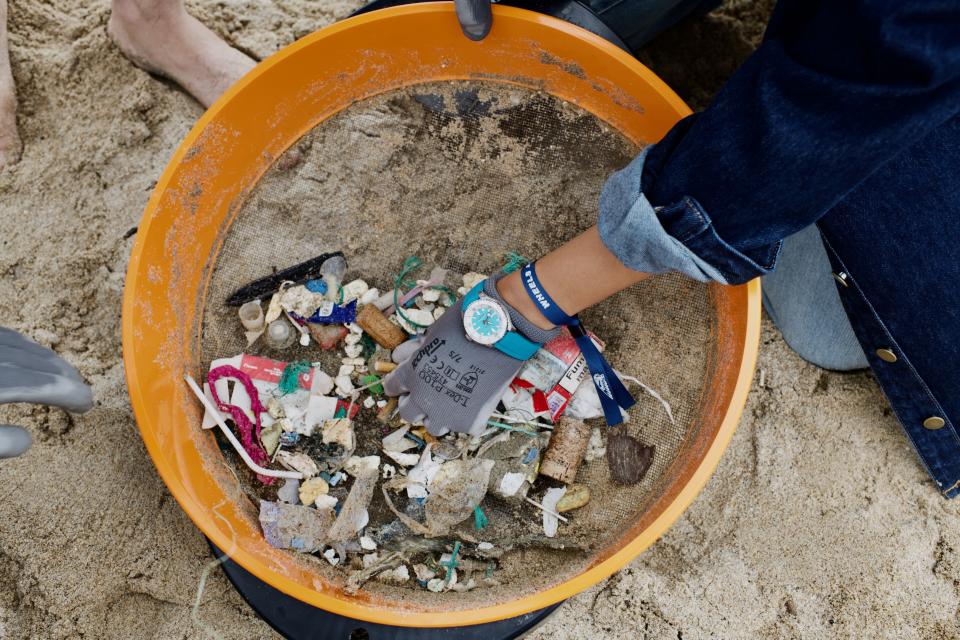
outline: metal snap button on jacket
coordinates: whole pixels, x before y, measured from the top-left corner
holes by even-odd
[[[896,355],[892,350],[884,348],[878,348],[875,352],[878,357],[882,360],[889,363],[894,363],[898,359]]]
[[[946,425],[944,419],[938,416],[932,416],[924,420],[923,425],[926,428],[932,430],[936,430],[941,428]]]
[[[844,287],[849,287],[848,276],[846,273],[842,271],[838,273],[833,271],[831,274],[834,279]]]

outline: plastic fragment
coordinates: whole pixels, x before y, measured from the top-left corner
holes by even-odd
[[[265,538],[270,545],[282,549],[290,549],[310,553],[318,551],[323,547],[334,516],[330,510],[320,510],[309,507],[261,500],[259,519]]]
[[[591,496],[589,487],[585,485],[574,484],[567,487],[566,493],[560,499],[555,506],[558,513],[562,513],[583,507],[589,502]]]
[[[341,562],[335,550],[331,548],[323,552],[323,555],[332,566],[336,566]]]
[[[352,422],[349,418],[339,418],[325,421],[322,430],[322,442],[325,444],[340,444],[347,451],[353,451],[356,446],[356,440],[354,428]]]
[[[276,319],[269,324],[266,329],[265,342],[270,349],[281,350],[286,348],[293,344],[297,337],[297,332],[285,319]]]
[[[645,445],[635,438],[619,431],[609,435],[606,455],[612,481],[619,484],[629,486],[639,483],[644,477],[651,465],[655,452],[655,447]]]
[[[405,437],[408,433],[410,428],[408,424],[390,433],[382,439],[382,447],[385,452],[403,452],[416,447],[417,443]]]
[[[386,423],[389,422],[397,408],[398,404],[398,397],[394,396],[387,399],[385,404],[382,406],[378,405],[380,409],[377,414],[377,420],[382,423]]]
[[[322,278],[327,286],[327,298],[334,300],[338,294],[347,266],[345,258],[341,255],[331,257],[324,261],[319,270]]]
[[[373,539],[368,536],[361,536],[359,539],[359,543],[362,549],[369,551],[377,550],[377,544]]]
[[[319,475],[319,469],[314,461],[308,456],[302,453],[293,453],[282,450],[277,455],[276,459],[284,467],[301,473],[308,477]]]
[[[478,551],[489,551],[493,549],[494,545],[489,542],[480,542],[477,546]]]
[[[377,576],[377,580],[383,582],[390,584],[402,584],[409,581],[410,577],[409,570],[406,565],[401,565],[391,570],[384,571]]]
[[[336,507],[338,502],[337,498],[328,494],[321,494],[316,496],[313,505],[319,509],[327,509],[334,510]]]
[[[481,530],[489,525],[489,520],[479,505],[474,509],[474,526],[476,530]]]
[[[469,459],[451,461],[443,464],[428,483],[429,497],[425,506],[426,525],[432,535],[444,535],[454,526],[469,518],[486,495],[489,478],[494,463],[490,460]]]
[[[327,290],[327,284],[321,279],[314,279],[312,280],[308,280],[304,285],[310,292],[321,294],[325,294]]]
[[[381,295],[379,289],[375,288],[370,288],[359,297],[359,303],[362,305],[374,303],[378,300]]]
[[[334,381],[338,395],[347,396],[355,389],[354,385],[350,377],[341,375],[336,377]]]
[[[394,451],[385,451],[384,453],[395,462],[402,467],[413,467],[418,463],[420,456],[415,453],[405,453]]]
[[[356,279],[344,285],[343,286],[343,301],[348,302],[360,298],[370,290],[369,286],[363,279]]]
[[[368,397],[363,400],[362,404],[365,408],[370,409],[374,407],[376,403],[373,397]]]
[[[272,456],[279,445],[282,432],[282,426],[278,423],[274,423],[268,427],[264,427],[261,431],[261,443],[268,456]]]
[[[347,460],[344,466],[344,470],[350,475],[356,478],[367,477],[377,477],[381,458],[378,456],[367,456],[363,457],[353,456]]]
[[[299,491],[300,481],[295,479],[286,479],[285,483],[280,488],[278,491],[278,498],[283,502],[290,504],[296,504],[299,499]]]
[[[367,387],[370,393],[376,395],[380,395],[384,393],[383,385],[379,384],[381,377],[371,374],[360,376],[360,386]]]
[[[347,335],[348,329],[342,325],[324,324],[309,323],[307,326],[310,334],[313,338],[323,350],[334,350],[342,339]]]
[[[314,505],[317,497],[328,493],[329,487],[326,481],[320,477],[312,477],[305,481],[300,485],[298,495],[301,502],[305,505]]]
[[[398,320],[401,327],[408,333],[412,334],[423,333],[425,329],[435,322],[435,318],[432,312],[422,309],[410,309],[405,311],[403,316],[398,315]]]
[[[351,460],[373,460],[372,472],[367,464],[354,465],[353,471],[347,471],[356,478],[350,492],[345,500],[335,521],[328,532],[328,538],[330,542],[343,542],[351,538],[365,526],[369,520],[367,509],[371,501],[379,476],[379,456],[370,456],[366,458],[351,458]]]
[[[556,512],[556,505],[566,492],[566,488],[549,488],[541,501],[543,512],[542,516],[544,533],[547,537],[552,538],[556,536],[559,524],[559,519],[552,512]]]

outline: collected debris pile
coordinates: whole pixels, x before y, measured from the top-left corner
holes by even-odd
[[[237,310],[248,349],[284,353],[283,360],[244,353],[212,361],[202,389],[187,378],[206,409],[201,427],[220,429],[252,472],[260,507],[260,521],[266,541],[278,548],[317,555],[348,571],[347,589],[355,590],[371,579],[439,592],[462,591],[498,584],[497,571],[506,555],[524,545],[563,548],[562,526],[591,500],[591,486],[576,483],[580,467],[606,457],[611,481],[625,485],[639,484],[652,463],[655,451],[619,429],[608,438],[605,427],[591,427],[585,421],[604,416],[594,384],[582,384],[588,370],[575,342],[566,330],[545,346],[522,368],[487,421],[487,429],[475,437],[454,433],[435,438],[423,426],[405,422],[397,414],[397,399],[385,396],[381,380],[417,347],[413,341],[485,275],[466,272],[451,289],[447,270],[436,266],[426,279],[412,280],[420,261],[409,257],[394,281],[380,289],[359,278],[346,280],[347,262],[338,251],[289,268],[240,288],[226,302]],[[513,520],[512,535],[489,539],[492,514]],[[670,407],[655,392],[633,380],[661,402],[672,422]],[[504,269],[515,269],[523,260],[513,253]],[[590,336],[601,350],[604,343]]]

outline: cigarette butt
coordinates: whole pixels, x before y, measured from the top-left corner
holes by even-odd
[[[575,480],[578,470],[586,452],[592,429],[581,421],[562,417],[559,424],[555,426],[552,436],[539,470],[541,474],[569,485]]]
[[[391,322],[376,306],[369,304],[363,306],[357,315],[356,322],[375,342],[384,347],[392,350],[404,342],[408,336],[404,330]]]
[[[377,360],[374,365],[374,370],[379,373],[388,373],[392,371],[397,368],[398,364],[389,361]]]

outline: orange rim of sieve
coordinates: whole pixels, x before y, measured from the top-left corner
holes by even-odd
[[[127,275],[122,317],[124,361],[131,402],[145,445],[167,487],[199,529],[247,571],[290,596],[333,613],[368,622],[406,627],[450,627],[492,622],[535,611],[575,595],[616,572],[652,544],[688,507],[715,469],[739,421],[755,367],[760,327],[760,282],[733,287],[711,285],[710,296],[716,312],[714,374],[703,395],[701,427],[665,473],[667,489],[587,570],[557,585],[513,601],[465,610],[432,610],[363,593],[350,596],[264,541],[256,521],[235,500],[236,484],[216,460],[219,454],[212,434],[200,432],[200,408],[183,381],[184,373],[198,374],[202,311],[211,270],[227,231],[245,199],[272,162],[313,127],[353,103],[387,91],[431,81],[483,79],[542,90],[582,107],[641,145],[658,141],[689,109],[657,76],[628,54],[594,34],[554,18],[507,6],[494,6],[494,27],[483,42],[469,41],[460,31],[451,2],[399,6],[346,19],[301,39],[268,58],[227,91],[197,122],[171,159],[150,198],[133,247]]]

